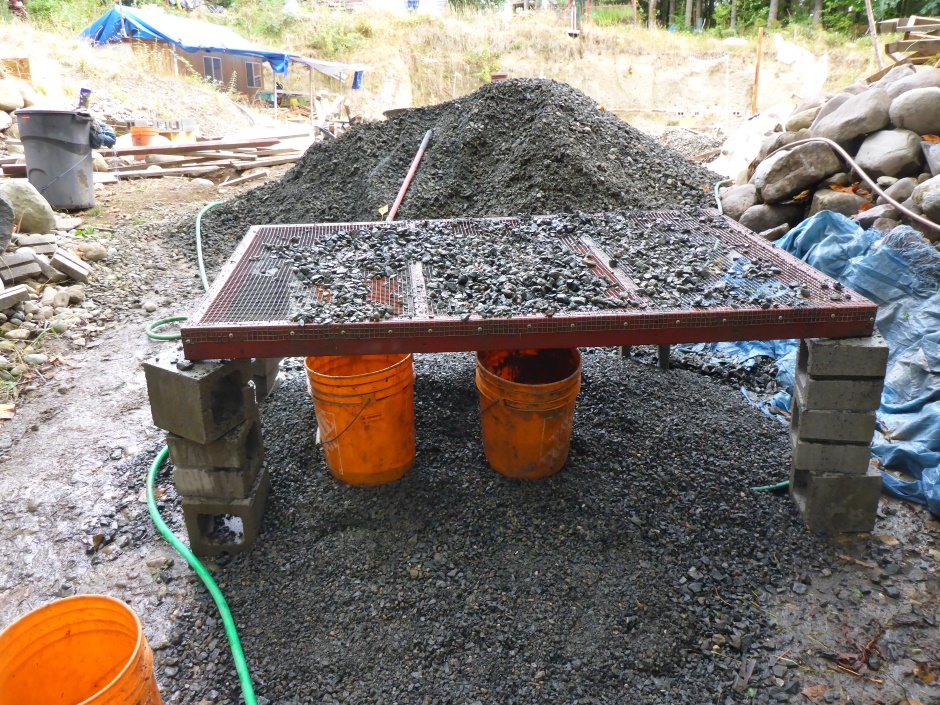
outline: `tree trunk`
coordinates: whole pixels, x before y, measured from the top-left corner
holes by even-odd
[[[730,30],[734,31],[736,27],[737,17],[737,0],[731,0]]]
[[[779,0],[770,0],[768,19],[768,25],[772,24],[776,22],[778,17]]]
[[[666,27],[673,25],[676,8],[676,0],[669,0],[667,17],[666,22]]]
[[[879,70],[883,70],[883,64],[881,59],[875,20],[871,0],[865,0],[869,29],[876,61]]]
[[[657,0],[649,0],[649,6],[648,29],[657,29],[657,19],[656,10]]]
[[[695,27],[696,31],[698,31],[700,20],[702,17],[702,0],[696,0],[695,7]]]
[[[815,0],[814,12],[813,17],[813,26],[818,29],[822,27],[823,0]]]
[[[685,11],[685,23],[687,27],[691,27],[692,23],[692,16],[693,0],[686,0]]]

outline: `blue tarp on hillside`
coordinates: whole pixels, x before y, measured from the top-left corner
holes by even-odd
[[[862,231],[854,221],[826,210],[804,221],[775,244],[879,305],[876,324],[891,349],[872,453],[884,468],[902,471],[916,480],[905,482],[883,473],[884,489],[888,494],[926,505],[933,514],[940,516],[940,254],[917,232],[903,225],[886,234],[874,230]],[[744,362],[760,355],[777,359],[778,381],[792,390],[797,340],[726,343],[690,347],[710,349],[735,362]],[[783,410],[790,409],[790,393],[782,392],[775,396],[773,406]]]
[[[270,52],[254,44],[227,27],[171,15],[158,10],[130,8],[117,5],[81,32],[79,36],[99,45],[129,39],[158,40],[173,44],[188,52],[204,51],[236,54],[256,57],[269,63],[275,73],[286,74],[291,56],[280,52]]]

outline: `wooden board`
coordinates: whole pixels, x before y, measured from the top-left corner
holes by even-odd
[[[225,150],[237,148],[267,147],[277,145],[281,140],[276,137],[241,140],[224,140],[200,142],[174,143],[167,145],[132,147],[116,149],[116,156],[136,156],[152,154],[165,154],[169,155],[186,153]],[[113,155],[115,150],[108,150],[109,155]]]
[[[912,51],[920,53],[940,53],[940,36],[936,39],[926,40],[900,41],[887,44],[884,51],[889,54],[897,52],[905,52]]]

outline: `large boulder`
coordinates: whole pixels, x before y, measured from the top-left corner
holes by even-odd
[[[858,213],[851,218],[864,229],[868,229],[872,227],[877,220],[887,218],[895,221],[899,221],[901,217],[900,210],[889,204],[884,205],[880,205]]]
[[[895,83],[906,78],[915,76],[915,70],[912,64],[901,64],[893,67],[879,80],[875,84],[887,91]]]
[[[739,223],[756,233],[771,230],[785,224],[792,227],[803,220],[803,206],[771,204],[760,204],[751,207],[742,214]]]
[[[920,135],[940,133],[940,88],[936,87],[915,89],[905,92],[892,101],[890,105],[890,120],[897,127],[913,131]]]
[[[940,143],[936,143],[927,141],[921,141],[921,148],[927,163],[927,166],[932,176],[936,176],[940,175]]]
[[[762,200],[766,203],[778,203],[793,197],[827,177],[840,171],[842,165],[829,146],[821,143],[810,143],[779,152],[760,163],[751,179],[751,183],[759,189]]]
[[[55,218],[53,210],[43,196],[26,179],[15,179],[4,182],[0,180],[0,193],[4,194],[13,206],[15,222],[19,232],[44,234],[55,231]]]
[[[798,114],[805,111],[816,108],[820,108],[832,98],[832,94],[826,93],[816,93],[805,97],[798,103],[794,109],[793,114]]]
[[[811,130],[817,126],[819,122],[827,116],[834,112],[852,96],[846,93],[839,93],[823,105],[810,127]]]
[[[847,216],[852,216],[858,213],[865,199],[853,193],[825,189],[816,192],[813,197],[809,214],[811,216],[821,211],[831,211]]]
[[[874,88],[850,97],[834,111],[817,121],[812,129],[814,135],[827,138],[840,144],[845,144],[857,137],[883,129],[889,124],[889,110],[891,102],[883,88],[876,86]]]
[[[793,132],[774,132],[763,140],[757,155],[757,162],[763,161],[769,154],[774,152],[778,149],[797,140],[797,134]]]
[[[723,213],[734,220],[739,220],[745,211],[749,208],[759,203],[758,189],[751,184],[738,185],[726,190],[720,195],[720,199]]]
[[[900,95],[914,89],[932,87],[940,87],[940,69],[929,67],[921,67],[918,71],[891,84],[885,89],[888,95],[892,100],[896,98]]]
[[[901,177],[920,173],[923,162],[920,135],[908,130],[897,129],[880,131],[867,136],[857,154],[855,160],[861,168],[873,178],[884,176]]]
[[[11,127],[14,121],[12,115],[4,111],[0,110],[0,132],[4,132]]]
[[[841,92],[850,95],[855,95],[869,91],[870,87],[866,82],[862,81],[848,86]]]
[[[4,194],[0,193],[0,254],[9,245],[12,235],[15,223],[15,217],[12,203]]]
[[[917,185],[917,179],[910,177],[900,179],[884,190],[885,194],[899,203],[903,203],[912,196],[913,191]],[[888,203],[889,202],[880,196],[877,202],[879,205]]]
[[[0,110],[8,112],[12,112],[16,110],[24,107],[24,102],[23,97],[17,82],[11,79],[0,79]]]
[[[923,212],[926,217],[935,222],[940,223],[940,176],[936,176],[918,185],[914,190],[912,194],[912,198],[915,205]]]
[[[794,112],[788,120],[786,124],[786,130],[789,132],[796,132],[802,129],[809,128],[822,108],[820,106],[802,111],[798,113]]]

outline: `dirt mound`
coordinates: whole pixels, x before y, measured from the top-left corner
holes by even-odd
[[[209,233],[241,239],[249,225],[380,220],[380,207],[391,205],[426,130],[434,130],[431,142],[397,219],[473,217],[617,209],[681,209],[712,204],[709,185],[721,178],[695,165],[613,115],[600,110],[592,99],[570,86],[550,80],[518,79],[486,85],[466,97],[431,107],[406,111],[384,122],[362,125],[337,140],[316,144],[281,181],[269,183],[213,211],[205,220]]]

